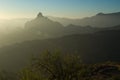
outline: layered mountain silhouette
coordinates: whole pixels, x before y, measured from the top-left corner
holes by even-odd
[[[59,20],[54,21],[48,18],[49,17],[42,16],[44,15],[40,12],[35,19],[32,20],[27,22],[24,27],[25,28],[17,28],[11,31],[6,30],[7,33],[2,33],[1,31],[0,46],[0,47],[5,45],[9,45],[15,43],[26,41],[34,40],[39,39],[45,39],[59,37],[68,35],[79,34],[93,33],[98,31],[110,29],[112,30],[113,29],[117,29],[119,28],[119,23],[120,19],[119,21],[120,17],[119,19],[120,14],[119,12],[117,13],[110,13],[108,14],[100,13],[94,16],[89,18],[85,18],[80,20],[79,19],[75,20],[70,20],[70,22],[69,21],[69,19],[64,19],[64,21],[68,21],[66,22],[65,23],[70,24],[67,26],[65,26],[60,23],[60,22],[61,21],[57,22]],[[84,22],[84,26],[79,26],[83,24]],[[118,27],[115,27],[117,25]],[[104,25],[105,27],[102,26]],[[101,26],[102,28],[99,27]],[[69,22],[69,23],[67,23],[67,22]],[[95,26],[96,24],[96,28]],[[115,26],[113,26],[114,24]]]
[[[26,41],[38,39],[44,39],[56,36],[59,36],[59,33],[62,31],[63,25],[57,22],[51,20],[46,17],[43,16],[42,13],[39,13],[36,18],[30,21],[26,22],[26,23],[24,27],[25,28],[19,28],[15,30],[10,32],[11,31],[5,30],[10,33],[4,33],[4,36],[3,33],[1,33],[2,35],[0,39],[0,44],[1,44],[0,46],[9,45],[15,43]]]
[[[33,54],[34,55],[38,55],[42,52],[46,50],[55,51],[55,50],[59,50],[64,53],[79,53],[83,62],[88,63],[95,63],[107,61],[120,61],[120,30],[119,19],[120,13],[112,13],[108,14],[100,13],[92,17],[79,20],[73,20],[72,20],[68,26],[64,26],[62,23],[55,21],[52,20],[47,17],[43,16],[43,14],[41,13],[39,13],[36,18],[26,23],[24,28],[21,28],[17,29],[11,33],[7,34],[4,34],[2,38],[0,38],[1,41],[0,42],[1,45],[9,44],[11,45],[0,48],[0,65],[1,69],[10,70],[12,71],[17,70],[25,66],[29,61]],[[103,28],[97,28],[101,26]],[[84,25],[85,26],[80,26],[80,25]],[[68,21],[69,23],[69,19],[67,19]]]
[[[64,18],[52,17],[48,17],[52,20],[54,20],[59,22],[63,24],[63,25],[67,25],[71,24],[85,26],[89,25],[93,27],[108,27],[113,26],[120,25],[119,21],[120,23],[120,12],[115,12],[117,13],[106,13],[108,14],[103,13],[99,13],[94,16],[90,17],[88,17],[81,19],[72,19]]]
[[[49,37],[58,37],[59,36],[60,37],[61,36],[73,34],[87,33],[91,33],[95,31],[96,30],[98,29],[96,28],[94,28],[90,26],[83,26],[85,27],[71,24],[67,25],[69,26],[64,26],[58,22],[53,21],[46,17],[41,14],[43,13],[39,13],[36,18],[31,21],[27,22],[25,26],[25,30],[26,29],[29,31],[36,33],[37,34],[38,32],[40,36],[42,34],[43,35],[47,35]]]
[[[79,26],[71,24],[70,24],[67,26],[63,26],[61,23],[51,20],[48,18],[42,15],[44,14],[40,13],[39,13],[36,18],[32,20],[27,22],[24,27],[25,28],[19,28],[14,30],[14,31],[11,32],[7,31],[10,33],[5,34],[3,37],[1,36],[0,46],[11,44],[19,42],[27,41],[32,40],[41,39],[45,39],[59,37],[67,35],[75,34],[92,33],[96,31],[97,30],[99,29],[95,28],[94,28],[90,26]]]
[[[86,63],[97,63],[107,61],[115,61],[119,62],[120,60],[120,29],[118,29],[119,26],[118,26],[113,29],[113,27],[108,29],[101,30],[93,33],[80,34],[72,35],[56,38],[47,39],[41,40],[37,40],[27,41],[20,43],[15,44],[1,48],[0,49],[0,65],[1,69],[12,70],[17,70],[24,66],[28,63],[29,63],[30,58],[34,55],[38,55],[42,52],[46,50],[52,51],[59,50],[64,53],[76,53],[80,54],[82,61]]]

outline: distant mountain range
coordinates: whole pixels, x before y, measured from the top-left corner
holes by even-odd
[[[85,26],[89,26],[87,25],[94,27],[108,27],[113,26],[120,25],[120,12],[115,12],[117,13],[106,13],[108,14],[100,13],[96,14],[95,16],[83,18],[84,19],[74,19],[64,18],[54,17],[50,17],[48,18],[54,21],[57,21],[66,26],[67,25],[71,24],[76,25]]]
[[[24,27],[20,28],[21,27],[15,27],[17,28],[13,29],[9,27],[8,27],[2,31],[0,33],[1,33],[0,36],[0,46],[9,45],[14,43],[26,41],[40,39],[45,39],[59,37],[68,35],[79,34],[93,33],[99,31],[103,30],[104,29],[112,29],[111,27],[119,26],[120,18],[120,14],[119,12],[117,13],[112,13],[108,14],[100,13],[92,17],[81,19],[71,20],[73,19],[62,19],[65,21],[62,22],[59,20],[57,20],[61,18],[59,18],[54,20],[44,16],[43,15],[42,13],[39,13],[35,19],[31,20],[26,22]],[[66,23],[69,25],[65,26]],[[65,24],[63,23],[64,22],[65,22]],[[83,26],[80,26],[81,25]],[[6,33],[3,33],[4,32]]]
[[[78,26],[71,24],[66,27],[61,24],[61,23],[54,21],[53,21],[46,17],[41,14],[43,13],[39,13],[35,19],[31,20],[26,22],[24,27],[14,27],[16,28],[11,27],[13,28],[9,27],[5,28],[3,32],[0,32],[1,33],[0,36],[0,46],[9,45],[14,43],[26,41],[40,39],[46,39],[50,38],[59,37],[67,35],[76,34],[87,33],[91,33],[95,31],[96,31],[96,29],[89,26],[84,27],[80,26]]]
[[[41,14],[43,13],[39,13],[36,18],[26,23],[25,28],[26,29],[29,31],[36,33],[36,35],[46,35],[48,37],[58,37],[66,35],[76,34],[87,33],[91,33],[97,30],[97,28],[94,28],[90,26],[83,26],[85,27],[82,26],[70,24],[68,26],[64,26],[60,23],[55,21],[53,21],[46,17]]]

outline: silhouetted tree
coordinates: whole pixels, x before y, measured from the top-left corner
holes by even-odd
[[[40,57],[36,58],[33,59],[32,65],[30,69],[25,70],[21,73],[24,75],[20,78],[23,78],[20,80],[36,80],[40,80],[40,78],[36,77],[36,79],[35,78],[35,76],[42,76],[43,77],[47,79],[48,80],[78,80],[79,71],[85,66],[82,63],[81,65],[81,60],[79,55],[77,54],[63,54],[59,52],[54,52],[52,53],[48,51],[47,51],[44,53],[40,54]],[[32,79],[33,77],[34,79]]]

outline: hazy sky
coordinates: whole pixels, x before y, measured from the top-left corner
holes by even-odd
[[[67,17],[75,18],[79,18],[95,15],[97,13],[102,12],[106,13],[119,12],[120,10],[120,0],[0,0],[0,18],[19,18],[26,17],[24,18],[31,17],[29,18],[34,17],[35,17],[38,12],[42,12],[45,15],[50,16]]]

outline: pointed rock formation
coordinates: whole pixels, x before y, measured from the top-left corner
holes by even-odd
[[[44,16],[43,15],[41,12],[39,12],[36,18],[26,23],[25,28],[29,31],[36,33],[39,33],[37,32],[42,33],[49,35],[47,34],[51,35],[50,34],[54,35],[55,34],[56,35],[63,27],[63,25],[57,22],[51,20]]]
[[[37,16],[37,18],[39,18],[44,17],[42,13],[40,11]]]

